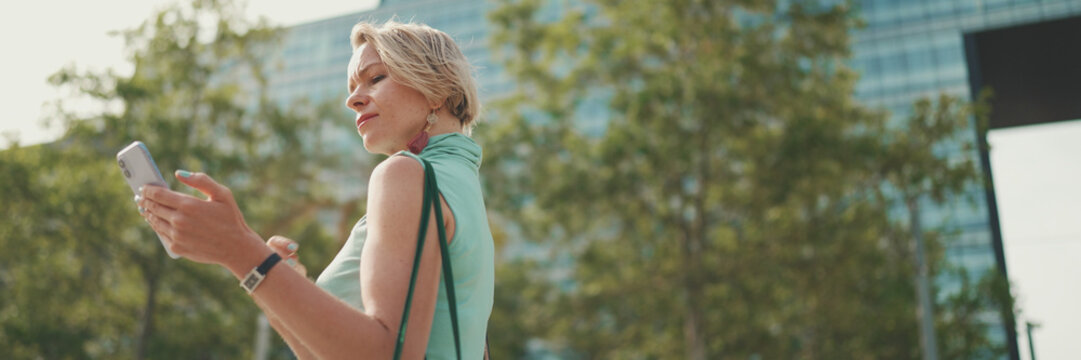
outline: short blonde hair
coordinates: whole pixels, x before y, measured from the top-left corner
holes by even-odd
[[[450,36],[443,32],[423,24],[407,23],[388,21],[378,26],[363,22],[356,24],[351,31],[351,44],[354,51],[362,45],[367,43],[374,47],[391,76],[398,82],[422,93],[429,102],[434,103],[442,102],[449,112],[461,121],[466,134],[470,133],[480,110],[476,81],[473,76],[471,66],[457,45]]]

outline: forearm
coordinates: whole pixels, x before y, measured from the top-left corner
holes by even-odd
[[[302,275],[284,265],[270,268],[252,296],[263,311],[275,315],[278,322],[314,355],[323,359],[356,358],[390,358],[393,354],[398,324],[397,312],[405,301],[387,300],[385,304],[377,300],[365,300],[367,314],[345,303],[319,288]],[[201,173],[177,171],[177,179],[207,195],[207,199],[200,199],[161,187],[151,186],[142,188],[139,204],[144,209],[143,216],[173,251],[195,262],[221,264],[238,279],[242,279],[273,252],[261,237],[246,225],[230,190]],[[438,268],[434,266],[428,275],[430,287],[424,287],[416,303],[423,308],[424,315],[413,319],[421,325],[410,327],[409,333],[417,333],[411,346],[405,346],[406,357],[419,359],[423,357],[438,287]],[[387,277],[366,288],[400,288],[402,275],[397,268]],[[383,256],[406,259],[406,246],[387,246],[389,252]],[[380,300],[397,296],[384,291],[372,291],[381,295]],[[405,264],[403,260],[386,264]],[[406,240],[410,236],[395,236]]]
[[[269,323],[288,345],[296,357],[301,360],[317,359],[298,338],[281,323],[273,313],[268,312],[266,315]],[[261,308],[265,306],[260,305]]]
[[[289,344],[298,343],[308,350],[309,354],[322,359],[363,358],[390,358],[393,352],[394,334],[379,321],[335,298],[298,273],[283,266],[274,266],[252,295],[256,303],[262,310],[276,319],[278,329],[293,336],[294,340]],[[249,258],[236,261],[226,267],[239,279],[273,251],[264,247],[265,251],[254,252]]]

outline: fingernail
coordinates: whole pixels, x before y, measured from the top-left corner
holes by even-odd
[[[298,244],[294,243],[289,243],[291,244],[287,245],[287,249],[291,251],[296,251],[298,248]]]
[[[145,193],[144,192],[145,186],[140,186],[138,189],[139,194]]]
[[[137,193],[134,197],[134,202],[137,203],[143,198],[139,195]]]
[[[144,213],[146,210],[145,208],[141,207],[138,208],[138,209],[140,213]]]
[[[296,262],[295,260],[290,258],[291,259],[286,259],[287,264],[291,266],[296,266]]]
[[[190,177],[192,174],[191,172],[184,170],[177,170],[177,175],[181,177],[186,178]]]

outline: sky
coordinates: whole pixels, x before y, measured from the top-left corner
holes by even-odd
[[[1081,329],[1081,282],[1081,267],[1075,259],[1081,259],[1081,161],[1081,121],[991,131],[990,137],[992,164],[1010,279],[1022,313],[1018,322],[1032,321],[1041,324],[1034,332],[1037,358],[1067,359],[1081,353],[1081,342],[1073,341]],[[157,0],[119,0],[73,1],[41,0],[25,2],[4,2],[0,7],[0,34],[6,55],[0,70],[0,107],[6,112],[0,119],[0,134],[16,134],[23,145],[49,141],[58,136],[58,129],[45,129],[40,125],[44,102],[61,99],[68,104],[80,104],[47,84],[46,77],[67,65],[74,65],[77,69],[99,71],[110,68],[127,75],[132,70],[122,57],[122,39],[106,35],[109,31],[135,27],[169,1]],[[321,1],[249,0],[246,13],[252,18],[264,16],[274,23],[287,26],[372,8],[377,0]],[[1029,358],[1023,327],[1019,330],[1022,359]],[[6,137],[0,136],[0,147],[7,147]]]
[[[47,83],[48,76],[71,64],[80,70],[102,71],[111,68],[123,74],[130,74],[133,68],[123,60],[123,39],[107,35],[109,31],[133,28],[152,15],[154,11],[174,2],[162,0],[106,0],[84,1],[39,0],[34,1],[7,1],[0,3],[0,34],[5,54],[0,71],[0,106],[5,113],[0,119],[0,149],[9,146],[3,135],[17,133],[21,144],[26,145],[49,141],[59,136],[59,128],[47,129],[41,127],[42,103],[70,96],[56,90]],[[287,26],[373,8],[378,0],[319,0],[313,1],[247,0],[246,14],[252,19],[262,16],[279,25]],[[65,99],[69,104],[74,101],[90,106],[86,100]]]

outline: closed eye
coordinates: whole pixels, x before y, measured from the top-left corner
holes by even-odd
[[[371,85],[373,85],[386,78],[386,76],[384,75],[377,75],[373,77],[367,82]],[[350,94],[354,91],[355,91],[358,86],[354,85],[354,81],[349,81],[348,87],[348,91]]]

